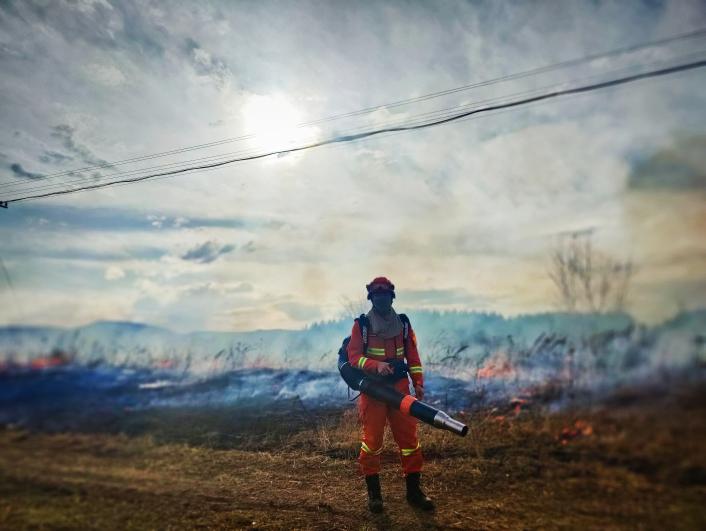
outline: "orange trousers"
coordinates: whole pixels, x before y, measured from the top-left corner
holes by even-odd
[[[362,439],[359,460],[360,472],[365,476],[379,473],[380,467],[380,455],[382,451],[385,426],[388,420],[394,438],[399,448],[402,467],[405,475],[422,470],[423,457],[417,436],[417,419],[383,403],[361,394],[358,402],[359,416],[362,427]],[[404,394],[409,394],[409,385],[406,378],[394,384],[395,389]]]

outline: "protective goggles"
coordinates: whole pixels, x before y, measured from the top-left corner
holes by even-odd
[[[368,298],[370,299],[371,296],[376,293],[390,293],[394,299],[395,295],[393,285],[392,287],[388,284],[373,284],[366,286],[368,291]]]

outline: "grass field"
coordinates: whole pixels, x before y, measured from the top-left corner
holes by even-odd
[[[437,511],[429,516],[410,509],[404,499],[404,479],[388,432],[382,478],[386,510],[382,516],[369,515],[362,478],[357,476],[358,426],[354,410],[259,420],[238,419],[239,429],[228,437],[199,422],[207,412],[182,412],[179,431],[155,431],[156,435],[130,435],[111,433],[40,433],[5,427],[0,433],[0,529],[385,529],[706,529],[706,392],[696,386],[673,394],[623,393],[599,405],[569,408],[555,414],[528,407],[478,411],[465,419],[472,429],[465,439],[422,425],[420,437],[427,461],[424,476],[424,487],[437,503]],[[191,443],[175,442],[192,433]]]

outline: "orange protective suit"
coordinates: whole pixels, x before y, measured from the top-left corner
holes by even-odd
[[[422,470],[423,458],[421,449],[417,436],[417,419],[383,403],[361,394],[359,401],[359,416],[362,427],[362,438],[359,462],[361,473],[366,476],[379,473],[380,467],[380,456],[382,452],[385,424],[389,421],[393,436],[399,448],[404,475]],[[353,327],[348,348],[349,365],[374,374],[376,362],[404,357],[403,332],[394,338],[384,339],[372,334],[369,326],[368,331],[368,344],[367,355],[363,357],[363,344],[360,327],[357,320]],[[408,333],[406,359],[413,384],[423,386],[423,374],[415,336],[410,324]],[[395,383],[394,388],[405,395],[409,394],[409,380],[405,378]]]

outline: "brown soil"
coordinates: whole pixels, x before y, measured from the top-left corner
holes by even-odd
[[[362,479],[357,476],[355,464],[358,443],[355,411],[317,417],[296,432],[273,425],[261,436],[262,447],[256,448],[257,433],[241,447],[223,449],[159,442],[148,436],[63,433],[34,433],[8,428],[0,431],[0,529],[397,529],[706,529],[706,392],[695,389],[668,396],[628,395],[592,408],[575,408],[551,415],[523,408],[520,412],[483,411],[465,419],[472,428],[468,437],[462,438],[421,425],[421,441],[426,457],[424,487],[437,503],[437,511],[430,515],[410,509],[404,500],[404,483],[391,439],[387,440],[382,479],[386,510],[380,517],[368,513]]]

